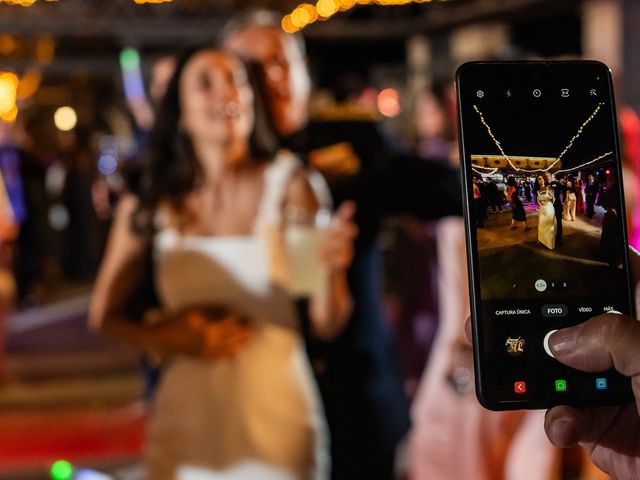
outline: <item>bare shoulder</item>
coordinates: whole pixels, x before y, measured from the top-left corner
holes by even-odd
[[[129,252],[134,254],[145,249],[151,240],[150,235],[137,230],[133,227],[135,223],[133,219],[139,207],[139,200],[135,195],[129,194],[125,194],[119,201],[116,209],[110,237],[110,244],[112,252],[114,248],[122,253]]]

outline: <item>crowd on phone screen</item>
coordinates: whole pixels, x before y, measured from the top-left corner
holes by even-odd
[[[36,111],[25,124],[22,137],[6,124],[0,125],[0,210],[0,342],[6,311],[46,300],[46,291],[55,281],[82,282],[98,274],[90,315],[92,327],[139,350],[144,367],[149,415],[145,463],[150,479],[228,478],[233,479],[392,479],[556,479],[564,457],[546,438],[540,412],[488,412],[474,397],[471,351],[461,326],[468,314],[468,291],[457,152],[453,87],[450,81],[438,82],[415,97],[414,138],[393,138],[372,113],[368,90],[349,76],[336,80],[334,106],[322,116],[310,114],[311,85],[303,39],[282,33],[277,15],[254,11],[231,21],[219,40],[189,51],[157,56],[151,69],[150,105],[130,103],[139,149],[131,151],[119,181],[110,174],[110,157],[116,154],[105,135],[80,129],[58,137]],[[562,223],[598,218],[598,208],[613,208],[606,199],[613,182],[584,171],[580,175],[482,176],[474,179],[473,193],[477,226],[486,229],[492,215],[511,215],[510,227],[518,233],[536,227],[529,215],[536,210],[554,225],[552,245],[562,244]],[[300,277],[292,261],[296,251],[319,258],[315,278]],[[0,379],[7,376],[0,353]]]

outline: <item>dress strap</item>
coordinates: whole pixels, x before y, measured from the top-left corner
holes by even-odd
[[[293,175],[298,172],[304,169],[303,163],[294,155],[290,151],[281,150],[272,162],[267,168],[265,174],[265,184],[263,196],[256,220],[255,228],[268,224],[278,224],[282,219],[282,204],[286,193],[286,189]]]

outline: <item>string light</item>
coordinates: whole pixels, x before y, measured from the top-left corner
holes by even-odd
[[[12,72],[0,72],[0,118],[6,122],[13,123],[17,115],[17,108],[16,104],[17,96],[17,92],[19,81],[17,76]]]
[[[37,0],[0,0],[0,4],[5,4],[26,7],[30,7],[39,1]],[[154,4],[169,3],[174,0],[133,0],[134,3],[139,4]],[[60,0],[43,0],[47,3],[55,3]]]
[[[537,170],[522,169],[515,166],[512,162],[510,157],[505,153],[499,140],[495,136],[492,131],[491,128],[485,120],[484,116],[477,106],[478,105],[473,105],[474,110],[478,113],[482,124],[486,129],[489,135],[499,150],[502,155],[507,161],[511,168],[517,171],[539,171],[544,172],[548,171],[561,161],[561,159],[572,146],[582,133],[585,127],[593,120],[600,110],[603,104],[602,102],[597,104],[595,109],[587,119],[581,124],[576,133],[571,139],[568,144],[554,162],[545,169],[535,169]]]
[[[25,7],[29,7],[36,3],[37,0],[0,0],[0,3],[7,3],[5,4],[20,6]]]
[[[173,1],[174,0],[135,0],[133,1],[137,4],[152,4],[169,3]]]
[[[498,170],[499,169],[495,168],[488,172],[483,172],[479,170],[476,169],[479,168],[488,168],[486,167],[472,167],[472,170],[476,173],[480,174],[481,175],[491,175],[497,172]]]
[[[556,174],[572,172],[593,164],[612,155],[614,153],[610,151],[595,158],[589,161],[583,163],[577,166],[571,168],[559,170],[555,172]],[[471,167],[473,171],[481,175],[491,175],[497,172],[499,168],[485,167],[475,165]],[[547,170],[535,169],[531,169],[526,172],[543,172]],[[491,170],[484,172],[477,169]]]
[[[570,169],[559,170],[555,173],[565,173],[577,170],[583,168],[588,165],[592,164],[609,156],[612,155],[613,152],[610,151],[591,160],[575,167],[569,168]]]
[[[288,14],[282,18],[282,27],[285,32],[292,33],[299,31],[318,20],[328,20],[334,15],[339,12],[345,12],[359,5],[397,6],[401,6],[415,3],[419,4],[430,3],[435,0],[317,0],[316,5],[308,4],[301,4]],[[138,3],[143,3],[150,0],[134,0]],[[436,0],[442,3],[451,0]],[[303,10],[307,12],[309,17],[304,14]]]

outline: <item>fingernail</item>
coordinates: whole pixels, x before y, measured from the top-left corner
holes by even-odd
[[[566,353],[572,351],[575,347],[579,331],[579,327],[560,329],[552,334],[549,339],[549,348],[555,353]]]

